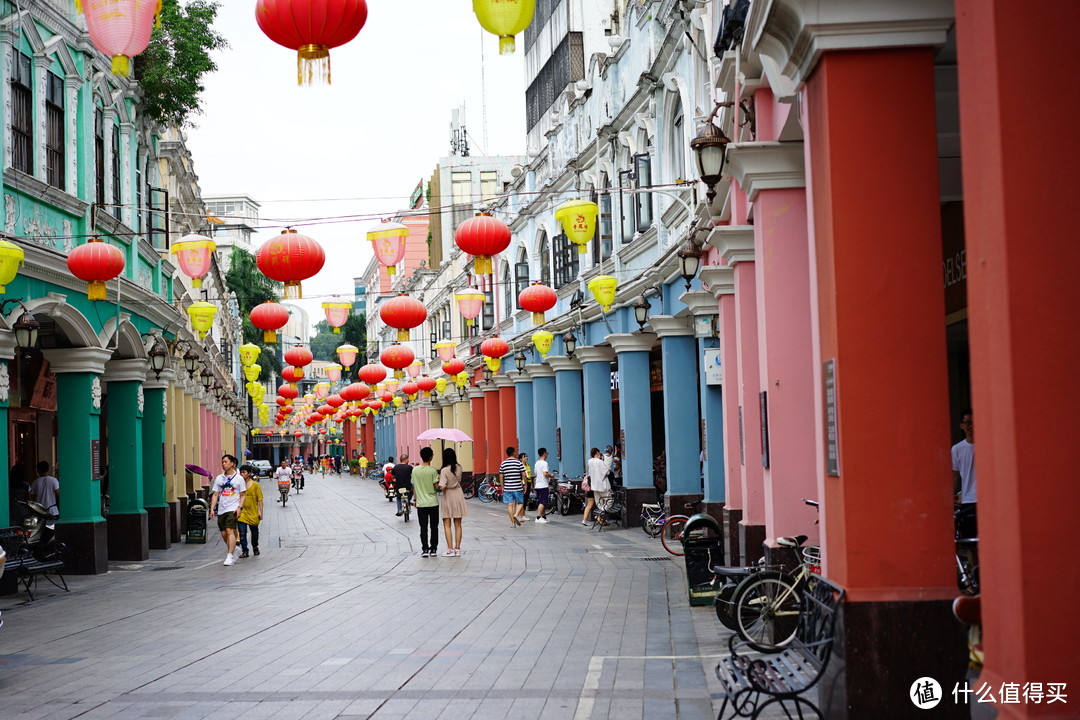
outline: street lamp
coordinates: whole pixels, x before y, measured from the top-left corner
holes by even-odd
[[[721,107],[730,105],[730,103],[717,104],[706,120],[704,126],[698,135],[690,141],[690,146],[696,155],[697,167],[700,178],[708,187],[707,199],[710,205],[716,197],[715,185],[720,181],[726,158],[726,147],[732,141],[712,122]]]
[[[188,346],[183,357],[183,361],[184,367],[189,376],[194,376],[197,367],[198,357],[190,347]]]
[[[526,356],[520,351],[513,356],[516,369],[519,373],[523,372],[527,361]]]
[[[212,381],[212,375],[208,369],[204,368],[200,375],[201,383],[205,390],[210,388]]]
[[[693,279],[697,274],[700,267],[702,255],[704,254],[701,248],[694,244],[692,240],[688,240],[686,244],[678,251],[677,255],[680,267],[680,273],[685,281],[686,289],[689,290]]]
[[[490,381],[493,375],[492,371],[490,367],[484,366],[483,371],[484,381]]]
[[[155,372],[155,377],[159,379],[161,373],[165,368],[169,353],[167,346],[160,337],[155,336],[153,343],[147,354],[150,362],[150,368]]]
[[[24,308],[24,312],[13,325],[13,329],[18,347],[23,348],[31,348],[36,347],[38,340],[38,336],[40,324],[28,310]]]
[[[632,303],[632,307],[635,319],[639,325],[639,329],[643,329],[648,320],[650,309],[650,305],[643,292],[639,298]]]
[[[563,339],[563,343],[568,356],[572,356],[576,348],[577,339],[571,330],[564,334]]]

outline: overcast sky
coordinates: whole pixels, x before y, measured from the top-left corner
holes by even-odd
[[[499,56],[497,38],[481,30],[468,0],[368,0],[369,14],[365,27],[350,44],[331,50],[332,85],[321,87],[296,86],[296,53],[269,40],[256,25],[253,0],[229,0],[220,7],[217,27],[231,46],[217,55],[218,72],[206,78],[202,110],[187,138],[203,194],[243,193],[262,203],[260,243],[278,233],[286,222],[364,214],[390,214],[403,207],[419,180],[429,178],[438,158],[449,154],[449,123],[453,108],[465,104],[473,154],[524,154],[525,142],[523,38],[515,55]],[[313,322],[322,319],[322,297],[337,294],[352,299],[352,278],[361,273],[372,255],[364,234],[374,220],[364,219],[308,225],[300,230],[320,242],[328,256],[322,273],[303,283],[305,302]],[[484,128],[486,87],[486,143]]]

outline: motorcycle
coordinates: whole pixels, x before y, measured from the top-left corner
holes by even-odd
[[[45,506],[34,501],[19,501],[28,511],[21,524],[28,548],[36,559],[43,562],[58,559],[64,548],[63,544],[56,541],[55,528],[56,519]]]
[[[290,480],[280,479],[277,482],[278,489],[280,494],[280,501],[284,507],[287,502],[292,484]]]

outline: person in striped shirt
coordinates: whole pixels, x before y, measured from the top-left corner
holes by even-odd
[[[503,502],[507,505],[509,517],[514,528],[522,524],[518,517],[518,512],[524,501],[525,466],[517,457],[514,447],[506,447],[506,457],[500,466],[500,472],[503,490]]]

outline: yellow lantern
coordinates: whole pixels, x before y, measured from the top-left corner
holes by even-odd
[[[596,301],[600,304],[603,311],[607,312],[615,301],[617,284],[617,279],[611,276],[603,275],[599,275],[589,282],[587,286]]]
[[[444,394],[447,384],[447,379],[442,377],[441,377],[436,380],[436,392],[440,395]]]
[[[261,348],[257,345],[250,343],[240,346],[239,351],[240,358],[242,365],[247,366],[253,365],[258,358],[261,352]]]
[[[515,41],[514,36],[524,31],[532,21],[535,9],[535,0],[473,0],[473,10],[481,25],[486,31],[499,36],[500,54],[512,54],[515,50]]]
[[[8,241],[0,240],[0,294],[4,294],[6,290],[5,286],[11,283],[17,274],[25,257],[24,251],[16,245]]]
[[[213,305],[207,302],[202,301],[198,301],[193,303],[186,309],[191,321],[193,329],[199,333],[200,339],[205,338],[212,326],[218,309]]]
[[[531,339],[535,347],[540,354],[542,358],[546,358],[546,355],[551,349],[554,337],[553,333],[543,330],[538,330],[532,334]]]
[[[400,396],[395,396],[392,400],[394,406],[400,408],[405,400]]]
[[[257,391],[256,387],[257,388],[262,386],[258,383],[254,382],[249,382],[245,384],[245,388],[250,395],[254,395]]]
[[[259,416],[261,424],[266,424],[269,419],[269,408],[264,405],[259,408]]]
[[[498,373],[499,369],[501,365],[501,358],[493,357],[484,357],[485,364],[492,373]]]
[[[469,379],[469,375],[468,371],[463,371],[454,376],[454,380],[456,384],[460,387],[464,387],[467,383]]]
[[[253,382],[257,381],[261,373],[261,366],[256,364],[242,366],[245,378],[248,382]]]
[[[252,428],[253,429],[249,433],[253,436],[257,436],[260,432],[258,428]]]
[[[576,199],[563,204],[555,211],[555,217],[561,224],[567,238],[572,242],[578,245],[578,254],[585,254],[587,250],[587,243],[594,237],[599,211],[597,204],[592,202]]]

